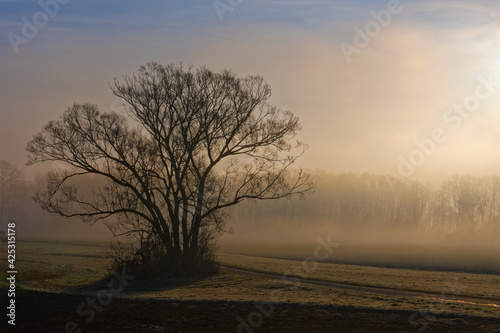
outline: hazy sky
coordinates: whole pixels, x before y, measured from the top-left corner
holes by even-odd
[[[133,71],[148,61],[167,63],[182,61],[215,69],[229,68],[242,75],[261,74],[273,88],[272,103],[297,113],[304,127],[299,137],[311,146],[301,162],[302,166],[336,172],[389,172],[423,180],[440,179],[455,173],[500,174],[500,3],[496,0],[487,1],[441,0],[435,1],[311,0],[240,0],[200,1],[58,0],[29,0],[0,0],[0,111],[0,158],[24,164],[26,143],[47,121],[57,118],[73,102],[96,102],[104,112],[118,108],[107,84],[114,78]],[[415,141],[425,143],[419,148]]]

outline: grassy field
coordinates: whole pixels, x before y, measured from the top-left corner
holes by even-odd
[[[109,248],[103,245],[70,243],[18,242],[16,246],[16,255],[17,285],[27,289],[50,291],[66,291],[81,285],[90,284],[100,280],[109,274],[109,269],[112,263]],[[0,286],[5,286],[7,266],[6,256],[2,256],[0,276]],[[7,253],[7,243],[0,243],[0,252]]]
[[[218,300],[223,301],[259,301],[264,302],[277,301],[283,303],[297,303],[313,305],[328,305],[351,306],[376,309],[463,314],[490,317],[500,317],[500,309],[496,308],[407,297],[401,297],[382,295],[303,284],[298,287],[290,282],[249,276],[226,272],[221,272],[216,275],[165,281],[133,282],[120,296],[125,298],[202,301]],[[17,250],[18,287],[39,291],[93,293],[98,289],[107,286],[111,263],[108,247],[76,244],[39,243],[18,243]],[[421,271],[332,264],[320,264],[311,274],[289,274],[304,278],[362,285],[429,291],[450,295],[454,292],[464,295],[500,298],[499,277],[492,275]],[[222,264],[253,270],[278,274],[296,271],[303,263],[299,261],[272,259],[238,255],[220,254],[219,257]],[[7,262],[3,259],[0,273],[5,275]],[[1,285],[6,285],[3,275]]]
[[[319,263],[314,271],[310,273],[304,272],[302,261],[277,259],[229,254],[219,254],[219,259],[222,264],[235,267],[276,274],[283,274],[288,271],[288,275],[331,282],[353,284],[357,285],[431,292],[450,295],[456,294],[470,296],[500,299],[500,276],[496,275],[414,270],[351,265],[343,265],[327,263]]]
[[[409,310],[413,311],[447,313],[492,317],[490,316],[500,317],[500,308],[495,308],[450,302],[444,302],[408,297],[401,297],[375,294],[304,284],[297,287],[288,282],[223,272],[216,275],[207,277],[187,283],[184,281],[164,283],[160,283],[156,286],[148,286],[136,289],[125,297],[179,300],[201,300],[243,301],[297,303],[311,305],[337,305],[389,310]]]

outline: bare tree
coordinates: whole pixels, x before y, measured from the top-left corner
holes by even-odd
[[[24,176],[21,170],[11,163],[4,160],[0,160],[0,229],[4,229],[8,219],[12,218],[14,214],[14,207],[20,200],[21,192],[23,191],[24,183]]]
[[[143,232],[147,230],[156,234],[162,241],[169,265],[177,269],[190,270],[197,267],[202,249],[209,239],[224,228],[228,208],[246,199],[275,199],[304,194],[312,189],[313,185],[309,175],[301,171],[294,173],[294,180],[289,181],[290,168],[307,147],[299,141],[293,141],[300,128],[299,119],[289,111],[282,111],[267,102],[271,94],[271,89],[260,76],[238,77],[229,70],[216,73],[205,68],[194,69],[176,65],[163,66],[154,62],[139,68],[138,73],[113,82],[112,92],[126,102],[128,115],[138,124],[134,129],[129,126],[125,117],[114,113],[101,113],[94,104],[76,104],[69,108],[60,120],[50,122],[27,144],[28,164],[49,161],[62,162],[71,167],[71,171],[54,172],[50,174],[47,190],[36,194],[36,201],[47,211],[69,217],[78,216],[93,222],[119,214],[126,217],[118,227],[123,233]],[[93,174],[106,179],[105,185],[93,188],[92,192],[83,193],[72,182],[72,178]]]

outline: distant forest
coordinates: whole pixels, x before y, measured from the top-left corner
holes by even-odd
[[[455,175],[446,180],[435,190],[418,181],[402,180],[385,175],[349,173],[333,174],[314,170],[311,174],[316,183],[316,191],[302,199],[297,197],[270,201],[245,201],[233,208],[230,223],[246,223],[250,224],[273,223],[283,224],[288,223],[296,225],[309,223],[338,224],[351,226],[416,227],[423,231],[468,234],[486,234],[497,239],[500,234],[500,177],[496,176],[475,177],[468,175]],[[38,190],[44,188],[46,180],[41,175],[32,181],[26,181],[20,170],[10,163],[0,160],[0,212],[1,228],[4,229],[8,220],[17,220],[27,230],[44,229],[44,224],[49,218],[30,198]],[[91,180],[85,184],[89,187]]]
[[[475,177],[468,175],[456,175],[449,178],[434,190],[418,181],[401,180],[387,175],[349,173],[333,174],[322,172],[314,172],[313,177],[316,182],[316,191],[303,200],[299,198],[285,199],[273,202],[245,202],[234,209],[234,220],[238,223],[266,223],[273,221],[280,223],[307,223],[313,221],[324,223],[343,224],[351,226],[379,226],[387,227],[410,226],[431,232],[438,231],[451,234],[460,233],[488,234],[493,237],[500,235],[500,177],[494,176]]]

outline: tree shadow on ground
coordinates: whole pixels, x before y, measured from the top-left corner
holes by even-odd
[[[145,292],[166,291],[194,284],[212,277],[220,273],[218,272],[201,274],[192,276],[174,277],[166,275],[153,278],[145,278],[129,275],[125,269],[120,272],[112,272],[101,279],[87,284],[76,286],[67,290],[66,293],[75,294],[94,294],[103,290],[108,290],[115,294],[119,294],[129,296]]]

